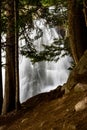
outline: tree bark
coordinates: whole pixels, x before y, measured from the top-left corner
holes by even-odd
[[[77,64],[84,52],[87,48],[87,37],[86,39],[87,35],[87,30],[85,22],[85,20],[83,12],[83,6],[82,4],[77,1],[79,0],[68,0],[68,6],[69,4],[68,8],[69,28],[69,36],[71,49],[74,60],[76,64]]]
[[[6,47],[6,62],[5,77],[6,77],[5,80],[5,92],[3,104],[2,114],[5,114],[10,111],[14,109],[15,107],[15,90],[16,92],[15,87],[15,33],[14,18],[14,0],[7,0],[6,7],[7,23],[7,32]]]
[[[0,112],[1,114],[2,106],[3,99],[2,88],[2,62],[1,49],[1,0],[0,1]]]
[[[19,13],[18,10],[18,5],[19,1],[18,0],[14,0],[14,9],[15,23],[15,70],[16,84],[16,90],[15,103],[15,107],[17,111],[20,107],[19,94],[19,52],[18,39],[18,31],[19,33],[18,24]]]
[[[83,2],[83,11],[85,19],[86,27],[87,25],[87,1],[85,0]]]
[[[87,49],[85,52],[78,63],[75,67],[71,73],[69,77],[66,85],[68,89],[68,90],[72,90],[75,86],[77,83],[84,83],[82,84],[87,83]]]

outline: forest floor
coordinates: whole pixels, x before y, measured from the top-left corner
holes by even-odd
[[[0,130],[87,130],[87,109],[85,109],[81,111],[75,111],[75,109],[74,108],[77,103],[85,97],[87,96],[87,91],[83,92],[76,92],[72,91],[71,93],[58,95],[57,89],[51,91],[50,92],[39,94],[38,95],[31,98],[24,103],[23,103],[21,108],[18,112],[14,111],[8,114],[9,115],[0,116]]]

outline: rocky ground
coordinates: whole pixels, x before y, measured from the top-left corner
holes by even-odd
[[[8,114],[9,115],[0,116],[0,130],[87,130],[87,105],[86,101],[87,102],[86,95],[87,97],[87,92],[86,90],[82,91],[74,91],[74,90],[69,93],[65,94],[63,90],[62,93],[60,87],[50,92],[40,94],[36,96],[35,96],[24,103],[22,105],[21,110],[20,110],[17,112],[14,111]],[[79,102],[85,101],[85,106],[84,105],[84,103],[81,107],[81,105]],[[80,105],[78,105],[79,103]],[[82,106],[84,106],[83,108]]]

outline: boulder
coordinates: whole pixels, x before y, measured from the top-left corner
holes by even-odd
[[[87,108],[87,97],[86,97],[80,101],[76,104],[74,108],[76,112],[81,111]]]

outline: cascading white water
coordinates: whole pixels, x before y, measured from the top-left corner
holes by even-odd
[[[68,68],[70,67],[70,60],[71,60],[70,58],[66,56],[65,58],[60,59],[57,63],[53,62],[50,63],[46,62],[42,63],[44,62],[37,63],[34,65],[32,65],[28,58],[23,57],[22,62],[20,65],[20,101],[23,102],[27,100],[28,98],[33,96],[39,93],[44,92],[51,90],[55,88],[59,85],[61,85],[66,82],[67,78],[68,78],[69,72]]]
[[[70,63],[71,59],[69,56],[65,56],[65,57],[60,59],[57,63],[53,62],[43,62],[35,63],[33,66],[32,64],[28,58],[26,58],[23,56],[21,61],[20,64],[20,101],[23,102],[27,100],[28,98],[33,96],[39,93],[43,92],[48,91],[55,88],[59,85],[61,85],[66,82],[67,78],[68,78],[69,72],[68,68],[70,67]],[[42,49],[41,44],[49,44],[53,42],[53,39],[58,38],[59,36],[55,28],[49,28],[49,26],[45,26],[45,20],[44,22],[41,18],[42,21],[34,21],[36,26],[39,26],[40,30],[41,28],[43,32],[43,36],[34,42],[38,50],[38,51]],[[34,35],[33,33],[32,37]]]
[[[30,59],[23,56],[20,56],[19,72],[20,80],[20,102],[24,102],[25,101],[29,98],[39,93],[44,92],[51,90],[55,88],[59,85],[61,85],[66,82],[67,78],[68,78],[69,72],[68,68],[70,67],[70,63],[71,59],[69,56],[66,56],[62,58],[57,62],[46,62],[48,61],[36,63],[32,65],[32,62],[31,64]],[[42,19],[38,21],[33,21],[35,22],[34,24],[40,28],[43,32],[43,37],[40,37],[38,40],[34,41],[34,45],[35,44],[38,51],[40,51],[42,49],[41,44],[49,44],[53,42],[53,39],[60,37],[55,28],[49,28],[49,26],[44,24],[47,22]],[[3,70],[3,85],[4,87],[5,72],[4,67]],[[23,42],[20,44],[25,44],[25,41],[23,40],[19,42]],[[3,36],[3,41],[5,41],[5,36]],[[34,33],[30,36],[34,37]],[[5,62],[5,60],[3,57],[3,61]]]

